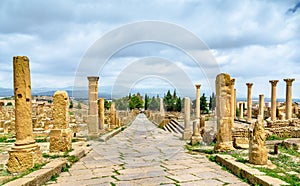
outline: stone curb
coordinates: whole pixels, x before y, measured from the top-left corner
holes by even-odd
[[[220,154],[216,155],[216,161],[230,170],[236,175],[243,178],[247,178],[251,184],[259,184],[265,186],[271,186],[289,185],[289,184],[277,178],[275,178],[268,176],[264,173],[254,168],[252,168],[240,162],[237,162],[236,159],[229,155],[218,155]]]
[[[114,130],[99,137],[99,141],[104,142],[105,142],[109,139],[116,135],[126,128],[127,127],[123,126],[119,128]]]
[[[63,167],[66,167],[69,162],[64,158],[60,158],[52,161],[47,164],[40,169],[29,174],[23,177],[7,183],[3,185],[6,186],[31,186],[42,185],[51,179],[52,176],[56,174],[60,174]],[[69,153],[69,156],[75,156],[79,158],[83,157],[86,154],[91,151],[92,147],[84,147],[73,151]]]

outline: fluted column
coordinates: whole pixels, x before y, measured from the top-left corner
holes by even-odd
[[[251,122],[252,120],[252,89],[253,83],[246,83],[248,89],[246,90],[248,90],[247,93],[248,91],[247,96],[247,122]]]
[[[278,81],[279,80],[272,80],[268,81],[271,83],[271,121],[276,121],[276,106],[277,108],[276,101],[276,88]]]
[[[288,120],[292,118],[292,82],[296,79],[284,79],[284,80],[286,83],[286,119]]]

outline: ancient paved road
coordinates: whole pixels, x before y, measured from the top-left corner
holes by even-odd
[[[52,185],[69,185],[73,186],[78,185],[168,185],[225,185],[248,185],[231,174],[222,170],[220,166],[211,162],[204,155],[190,155],[184,148],[185,142],[180,140],[178,137],[173,135],[158,128],[154,125],[143,115],[139,115],[135,120],[130,127],[106,142],[96,142],[92,145],[93,149],[89,154],[71,167],[68,172],[62,173],[57,179],[57,183]]]

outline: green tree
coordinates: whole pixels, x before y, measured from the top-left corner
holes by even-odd
[[[70,109],[72,109],[74,105],[73,106],[73,101],[71,99],[69,106]]]
[[[129,107],[129,96],[126,96],[119,99],[116,99],[114,100],[115,104],[117,110],[127,110]]]
[[[160,106],[160,101],[159,97],[157,98],[156,98],[153,96],[149,104],[148,110],[149,109],[154,111],[158,111]]]
[[[167,111],[173,111],[174,105],[174,100],[172,94],[171,94],[169,89],[167,93],[164,97],[163,100],[165,107]]]
[[[146,93],[145,96],[144,101],[145,99],[144,104],[145,102],[144,107],[145,108],[143,109],[148,110],[149,105],[151,100]]]
[[[143,107],[143,101],[139,94],[135,95],[136,94],[132,95],[130,100],[129,101],[129,107],[131,110],[137,108],[139,109]]]
[[[204,92],[203,94],[200,98],[200,110],[204,113],[208,113],[209,109],[208,111],[207,101]]]
[[[214,91],[210,97],[209,105],[209,109],[211,110],[214,110],[216,106],[216,99]]]
[[[180,97],[178,97],[176,101],[176,110],[174,111],[181,112],[182,106],[182,101]]]
[[[105,100],[104,103],[105,110],[109,110],[110,108],[111,102],[110,102],[107,100]]]
[[[82,103],[78,102],[77,107],[77,109],[81,109],[82,107],[81,108],[81,104]]]

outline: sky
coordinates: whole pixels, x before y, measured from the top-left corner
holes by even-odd
[[[74,86],[79,69],[83,66],[90,69],[93,75],[100,76],[99,85],[100,94],[104,91],[121,90],[123,85],[130,86],[130,91],[137,91],[144,90],[156,92],[172,88],[180,89],[176,83],[180,81],[187,86],[200,83],[202,92],[209,94],[214,91],[213,78],[206,77],[210,67],[203,62],[200,68],[190,54],[202,52],[206,46],[209,53],[201,56],[204,61],[212,61],[218,68],[215,73],[223,72],[228,73],[236,80],[237,97],[246,97],[247,91],[246,83],[253,82],[253,98],[261,94],[270,97],[271,86],[269,80],[278,79],[277,92],[277,97],[285,98],[285,85],[284,78],[295,78],[293,85],[293,98],[300,98],[300,0],[268,1],[242,0],[238,1],[230,0],[195,1],[191,0],[154,0],[144,1],[134,0],[105,1],[37,0],[0,0],[0,88],[13,88],[13,75],[12,62],[13,56],[28,56],[30,61],[32,89],[48,87],[59,89]],[[119,33],[115,34],[110,43],[98,43],[97,53],[101,53],[113,43],[131,38],[145,38],[159,30],[161,40],[168,37],[173,38],[174,42],[183,42],[191,41],[189,50],[176,47],[172,43],[147,41],[119,46],[119,50],[114,51],[101,70],[83,62],[91,48],[95,50],[96,42],[120,29]],[[202,41],[204,48],[191,47],[191,43],[195,41],[173,31],[156,27],[145,29],[133,29],[125,32],[123,28],[129,25],[147,21],[156,21],[182,28]],[[149,65],[155,67],[153,75],[144,76],[148,71]],[[179,94],[192,97],[195,93],[191,90],[189,95],[182,90]],[[123,82],[119,80],[127,77],[132,81]],[[137,77],[129,75],[140,73]],[[87,81],[85,77],[83,83],[87,85]],[[149,63],[155,57],[155,62]]]

